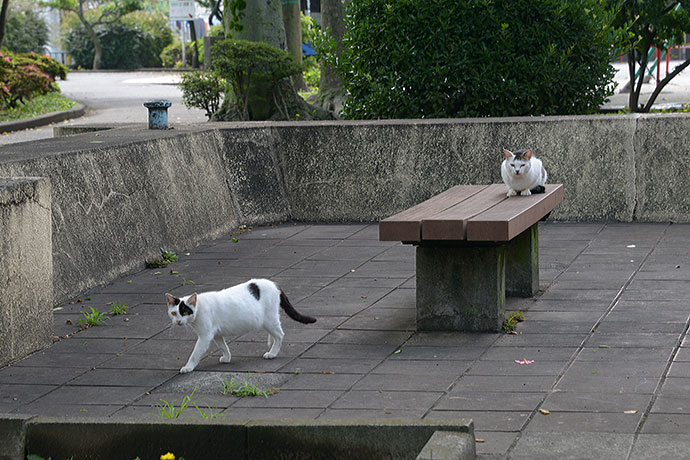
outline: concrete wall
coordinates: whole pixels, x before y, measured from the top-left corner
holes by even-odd
[[[53,279],[51,232],[51,194],[49,180],[39,178],[24,178],[20,179],[0,179],[0,367],[8,362],[49,345],[52,333]]]
[[[420,202],[456,184],[481,184],[499,182],[503,148],[532,147],[548,169],[551,183],[565,183],[565,200],[552,215],[552,219],[580,221],[690,221],[690,162],[685,160],[689,149],[690,115],[684,114],[436,120],[393,120],[362,122],[207,123],[163,131],[129,125],[105,131],[98,125],[77,135],[0,147],[0,177],[47,177],[52,185],[52,254],[54,304],[61,303],[91,287],[108,282],[124,272],[143,266],[144,259],[156,255],[160,247],[179,251],[243,225],[289,219],[307,221],[375,221]]]

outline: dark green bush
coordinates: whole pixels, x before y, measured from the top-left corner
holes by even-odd
[[[49,30],[44,20],[39,17],[38,13],[32,10],[24,10],[20,11],[11,11],[7,19],[4,38],[3,45],[7,50],[17,53],[26,53],[30,52],[43,53],[49,38]]]
[[[569,1],[565,0],[397,0],[352,0],[347,7],[344,51],[338,63],[331,57],[342,78],[347,95],[344,111],[345,117],[360,119],[538,115],[543,114],[578,114],[595,112],[612,92],[613,69],[609,64],[612,57],[615,35],[610,24],[612,16],[598,0]]]
[[[123,17],[122,21],[97,27],[96,31],[101,39],[103,45],[102,68],[107,69],[132,69],[144,67],[161,67],[160,53],[172,40],[172,32],[166,27],[164,18],[141,12],[134,12]],[[94,52],[93,44],[82,24],[76,24],[68,32],[65,38],[66,45],[72,56],[75,65],[87,68],[92,67]]]

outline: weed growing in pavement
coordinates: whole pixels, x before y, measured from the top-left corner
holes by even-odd
[[[250,384],[248,380],[243,383],[239,383],[233,376],[229,382],[225,376],[223,380],[223,389],[222,391],[223,395],[231,394],[231,395],[239,397],[246,397],[263,396],[267,398],[280,390],[277,389],[261,390],[255,385]],[[249,378],[249,373],[247,377]]]
[[[159,413],[160,419],[175,419],[179,417],[188,407],[194,394],[196,391],[196,386],[191,394],[184,397],[182,403],[179,408],[175,406],[177,401],[175,399],[171,402],[161,399],[161,404],[157,404],[156,407]]]
[[[126,315],[128,310],[129,306],[124,304],[121,305],[116,303],[112,303],[110,313],[112,315]]]
[[[521,311],[517,311],[507,315],[504,321],[502,326],[503,330],[507,332],[514,331],[518,322],[524,321],[524,316]]]
[[[89,312],[83,312],[83,319],[78,320],[78,324],[81,324],[82,330],[92,326],[98,326],[103,324],[103,317],[104,313],[96,311],[92,306]]]

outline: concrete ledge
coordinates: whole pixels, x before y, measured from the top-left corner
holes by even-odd
[[[19,131],[20,130],[34,128],[69,119],[79,118],[85,114],[85,106],[79,103],[71,109],[63,111],[51,112],[40,116],[14,121],[0,123],[0,133],[5,132]]]
[[[415,460],[474,460],[476,456],[476,443],[473,434],[458,432],[436,431],[425,445]]]
[[[53,303],[53,275],[51,229],[51,188],[48,180],[39,178],[0,178],[0,366],[49,345],[53,327],[52,311]]]
[[[44,457],[108,459],[157,458],[168,451],[180,456],[197,460],[215,460],[229,457],[240,459],[341,459],[364,458],[414,459],[436,431],[466,434],[474,442],[474,429],[472,420],[454,420],[440,422],[424,421],[401,421],[389,420],[277,422],[237,420],[217,420],[210,423],[170,421],[140,422],[99,419],[78,420],[74,419],[28,418],[1,416],[0,421],[0,433],[7,431],[8,435],[0,445],[0,459],[21,459],[27,454],[36,454]]]

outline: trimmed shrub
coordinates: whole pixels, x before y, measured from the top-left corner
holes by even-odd
[[[613,68],[610,64],[616,37],[611,25],[612,15],[598,0],[461,0],[450,2],[439,0],[352,0],[346,7],[346,32],[343,38],[344,49],[339,59],[335,59],[335,45],[331,42],[328,60],[339,72],[347,95],[343,115],[356,119],[503,116],[554,114],[579,114],[596,112],[612,91]],[[329,53],[328,46],[321,45],[320,51]]]
[[[5,35],[3,42],[3,47],[12,52],[17,53],[26,53],[30,52],[43,53],[49,38],[49,30],[44,20],[33,10],[25,10],[23,11],[10,11],[6,22]]]
[[[197,108],[205,110],[205,114],[210,120],[214,113],[219,109],[224,91],[225,81],[213,73],[207,72],[194,72],[183,74],[180,86],[183,96],[182,100],[185,106],[189,108]]]
[[[48,61],[55,61],[48,57],[33,53],[23,54],[6,53],[0,53],[0,107],[15,107],[19,103],[27,101],[34,96],[60,90],[54,82],[57,75],[65,79],[66,69],[62,65],[56,62],[54,64]]]

